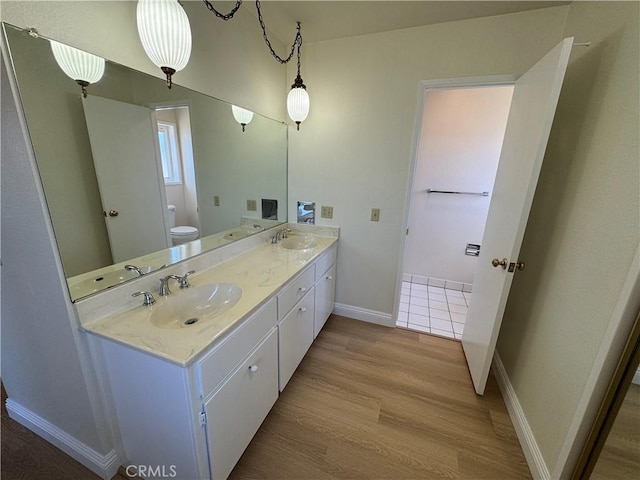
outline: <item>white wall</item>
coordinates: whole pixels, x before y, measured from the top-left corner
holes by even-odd
[[[96,380],[87,361],[85,346],[78,337],[76,324],[51,229],[49,219],[38,184],[37,171],[34,163],[30,161],[28,148],[19,123],[4,63],[0,61],[2,73],[1,85],[2,135],[1,144],[2,176],[2,301],[1,306],[2,328],[2,379],[10,401],[36,415],[41,425],[49,424],[56,426],[88,450],[96,452],[96,457],[105,456],[113,449],[100,406]]]
[[[581,401],[595,392],[589,380],[610,326],[622,320],[616,316],[617,305],[630,268],[638,270],[638,259],[633,260],[640,242],[640,145],[639,29],[640,5],[636,2],[572,2],[563,35],[575,37],[577,42],[592,42],[590,47],[573,47],[568,68],[520,255],[528,269],[515,275],[497,347],[501,358],[549,469],[557,470],[564,464],[563,449],[574,440],[575,426],[582,420]],[[627,334],[640,306],[640,296],[636,291],[626,319]]]
[[[307,44],[303,47],[301,72],[310,95],[311,107],[309,116],[298,131],[289,131],[289,218],[295,218],[295,201],[307,200],[334,207],[333,220],[317,218],[316,224],[341,226],[337,279],[337,303],[379,313],[390,326],[401,260],[400,253],[403,239],[410,166],[412,160],[421,81],[444,78],[522,73],[560,41],[567,7],[555,7],[526,13],[485,18]],[[381,208],[380,222],[370,222],[370,210],[375,207]],[[290,66],[289,77],[293,78],[294,72]]]
[[[513,91],[512,85],[491,87],[443,89],[427,89],[423,106],[423,116],[412,190],[409,220],[402,273],[472,284],[477,263],[477,257],[465,255],[466,243],[481,244],[491,196],[485,196],[427,193],[426,189],[469,192],[492,192]]]

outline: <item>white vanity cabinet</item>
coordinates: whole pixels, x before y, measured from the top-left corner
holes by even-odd
[[[228,333],[197,355],[196,359],[186,366],[161,354],[151,354],[154,343],[149,339],[145,345],[151,352],[129,346],[104,335],[89,335],[90,342],[100,377],[110,422],[119,448],[118,454],[125,465],[145,466],[151,471],[175,474],[173,478],[196,479],[224,479],[229,475],[290,379],[332,310],[334,305],[336,245],[335,244],[265,299],[245,317],[237,321]]]
[[[240,327],[240,331],[227,339],[198,362],[196,368],[200,382],[200,396],[203,400],[203,417],[201,421],[206,427],[208,455],[213,479],[223,479],[228,476],[272,407],[278,396],[278,342],[276,330],[276,300],[272,299]],[[246,351],[252,352],[245,358]]]
[[[283,390],[299,364],[313,342],[315,292],[314,288],[315,270],[313,264],[287,285],[278,296],[278,311],[279,365],[279,391]]]
[[[204,404],[206,419],[207,441],[211,469],[213,479],[224,479],[229,475],[278,397],[278,340],[275,328],[254,352]]]
[[[314,327],[313,338],[315,339],[334,309],[335,303],[335,287],[337,246],[335,244],[315,262],[315,300]]]
[[[193,364],[185,368],[120,344],[93,336],[94,351],[101,352],[101,367],[108,381],[105,387],[112,418],[122,443],[123,458],[127,465],[144,465],[154,469],[158,466],[166,472],[175,472],[175,478],[196,479],[223,479],[228,476],[278,397],[277,299],[272,298]]]

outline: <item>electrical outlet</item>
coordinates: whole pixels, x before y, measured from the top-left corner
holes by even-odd
[[[330,219],[333,218],[333,207],[331,206],[321,206],[321,217]]]
[[[378,208],[372,208],[371,211],[371,221],[373,221],[378,222],[380,218],[380,209]]]
[[[257,209],[257,204],[256,200],[247,200],[247,210],[250,211],[256,211]]]
[[[220,197],[217,195],[215,195],[214,198],[214,206],[220,206]]]

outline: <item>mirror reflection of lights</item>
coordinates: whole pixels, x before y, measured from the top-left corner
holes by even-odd
[[[52,40],[51,47],[55,60],[66,75],[77,82],[81,86],[83,96],[86,97],[87,93],[86,87],[97,82],[103,77],[105,68],[105,59]]]
[[[252,111],[248,110],[232,105],[232,111],[234,118],[242,127],[242,131],[245,132],[245,127],[250,123],[253,118],[254,114]]]

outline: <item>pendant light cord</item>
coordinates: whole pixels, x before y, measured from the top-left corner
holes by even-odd
[[[300,71],[300,48],[302,45],[302,39],[300,22],[297,22],[297,31],[292,45],[291,46],[289,55],[285,58],[280,57],[273,48],[267,34],[267,31],[262,14],[260,0],[256,0],[256,7],[258,15],[258,19],[263,33],[264,40],[269,49],[272,56],[281,64],[286,64],[292,59],[297,47],[298,76]],[[220,19],[227,21],[233,18],[235,14],[241,6],[243,0],[237,0],[235,6],[229,13],[225,14],[219,12],[209,0],[203,0],[207,8]]]
[[[235,14],[241,6],[243,0],[237,0],[235,7],[227,14],[223,14],[216,10],[212,3],[208,0],[203,0],[208,9],[213,13],[219,18],[226,21],[230,20]]]
[[[300,69],[300,48],[302,45],[302,39],[300,22],[297,22],[297,31],[292,45],[288,57],[283,58],[278,55],[273,48],[270,41],[269,41],[266,28],[262,14],[260,0],[256,0],[256,7],[258,15],[258,19],[263,33],[263,37],[269,49],[271,54],[279,63],[284,64],[288,63],[292,59],[296,49],[296,45],[298,48],[298,73]]]

